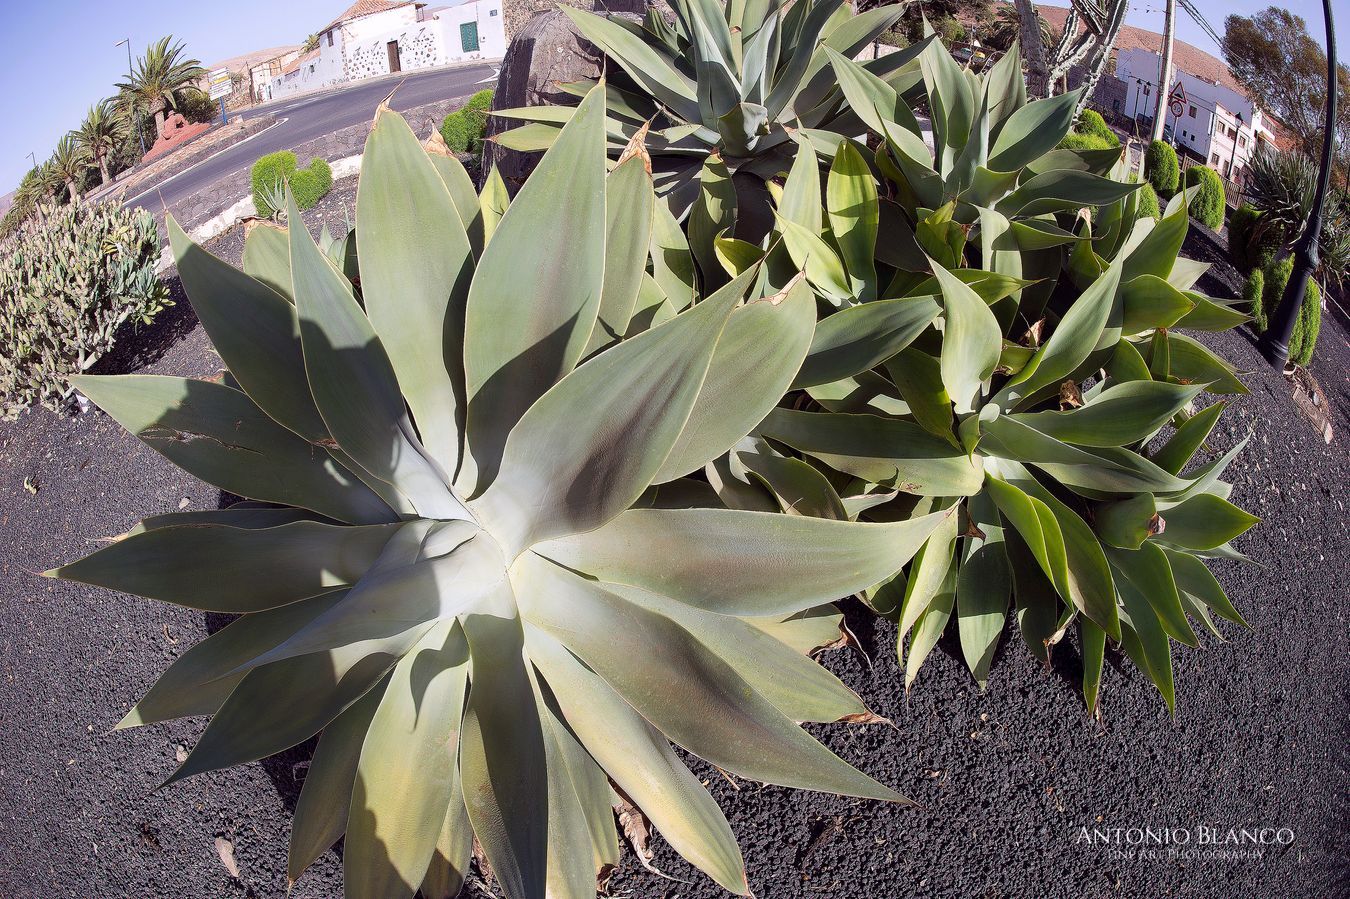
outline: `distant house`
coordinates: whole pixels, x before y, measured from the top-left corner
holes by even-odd
[[[1178,65],[1173,73],[1171,85],[1161,87],[1170,96],[1179,83],[1185,95],[1180,114],[1168,108],[1164,124],[1171,127],[1172,144],[1231,180],[1238,181],[1261,144],[1276,145],[1276,136],[1267,117],[1236,87],[1203,78],[1185,70]],[[1158,53],[1142,49],[1126,49],[1118,54],[1116,75],[1126,86],[1127,95],[1122,114],[1151,126],[1156,107],[1160,61]]]
[[[252,65],[248,68],[250,96],[253,103],[262,103],[273,99],[273,80],[284,73],[289,65],[302,55],[302,47],[288,47],[278,53]]]
[[[465,0],[431,8],[421,2],[397,2],[393,0],[357,0],[341,15],[318,30],[318,48],[287,61],[270,80],[266,99],[275,99],[341,83],[387,74],[477,59],[500,59],[506,48],[500,0]]]

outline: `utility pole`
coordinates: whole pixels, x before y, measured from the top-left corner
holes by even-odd
[[[147,153],[140,116],[139,106],[133,102],[134,127],[137,133],[140,145],[142,157]],[[129,37],[116,42],[115,47],[125,44],[127,48],[128,60],[128,70],[129,84],[134,78],[134,73],[132,61],[132,54]]]
[[[1158,83],[1158,92],[1151,139],[1157,141],[1162,139],[1171,83],[1176,4],[1176,0],[1167,0],[1160,72]]]

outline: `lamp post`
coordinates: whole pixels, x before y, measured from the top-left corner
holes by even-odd
[[[147,151],[144,140],[143,129],[142,129],[138,106],[133,103],[134,126],[135,126],[143,158]],[[128,58],[128,73],[129,81],[134,78],[131,47],[129,38],[124,38],[116,43],[115,47],[126,45]]]
[[[1324,132],[1319,179],[1306,225],[1293,250],[1294,264],[1281,301],[1272,318],[1269,328],[1261,339],[1260,348],[1268,362],[1281,368],[1287,363],[1290,340],[1303,303],[1307,282],[1319,259],[1318,242],[1322,226],[1323,209],[1328,188],[1335,144],[1335,129],[1338,85],[1334,27],[1331,0],[1323,0],[1328,64],[1327,73],[1327,95],[1325,107]]]

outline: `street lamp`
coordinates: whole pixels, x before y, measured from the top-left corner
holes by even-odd
[[[134,123],[139,141],[143,158],[147,151],[142,130],[138,106],[134,103],[132,104],[134,119]],[[124,38],[116,43],[115,47],[126,45],[128,58],[128,72],[129,82],[134,78],[131,47],[129,38]]]
[[[1319,238],[1322,226],[1323,209],[1328,188],[1334,150],[1338,84],[1335,38],[1331,0],[1323,0],[1328,61],[1324,132],[1319,179],[1306,225],[1293,250],[1294,264],[1286,288],[1268,329],[1261,339],[1260,348],[1266,359],[1274,366],[1283,368],[1288,359],[1289,345],[1295,324],[1300,313],[1309,276],[1319,262]]]

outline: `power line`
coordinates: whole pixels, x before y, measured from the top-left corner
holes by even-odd
[[[1183,9],[1190,17],[1218,46],[1222,47],[1222,39],[1204,16],[1199,11],[1191,0],[1179,0],[1179,3]]]

